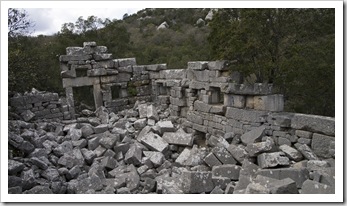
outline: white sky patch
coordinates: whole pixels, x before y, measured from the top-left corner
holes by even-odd
[[[33,29],[35,31],[31,34],[34,36],[42,34],[43,35],[51,35],[58,32],[61,28],[64,23],[68,23],[70,22],[75,23],[77,19],[81,16],[85,19],[92,15],[97,17],[103,19],[109,18],[110,20],[117,19],[122,19],[124,14],[132,14],[142,9],[140,8],[81,8],[77,9],[71,8],[22,8],[27,11],[29,19],[33,21],[35,25]]]

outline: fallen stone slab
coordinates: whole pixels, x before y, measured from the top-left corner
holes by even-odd
[[[204,158],[204,162],[210,167],[222,165],[222,164],[215,155],[212,152],[210,153]]]
[[[333,157],[333,153],[332,155],[329,151],[331,148],[332,147],[328,147],[335,141],[335,138],[330,136],[323,135],[315,133],[314,133],[312,137],[311,147],[313,151],[318,157],[325,158],[325,159]],[[333,149],[335,149],[335,147],[333,144]]]
[[[191,154],[191,150],[190,149],[186,147],[180,154],[176,159],[175,162],[181,165],[185,165],[183,164],[187,161]]]
[[[147,104],[139,104],[138,106],[139,118],[147,118],[147,106],[148,108]]]
[[[35,117],[35,114],[29,110],[25,110],[25,111],[21,113],[21,116],[25,122],[27,122],[31,120]]]
[[[141,118],[143,119],[139,119],[134,122],[134,126],[135,130],[141,130],[145,127],[147,123],[147,119],[145,118]]]
[[[85,125],[81,128],[82,136],[82,137],[86,138],[91,135],[94,134],[94,130],[92,126],[90,125]]]
[[[155,105],[151,105],[147,106],[147,117],[148,119],[152,119],[157,121],[159,120],[159,116],[157,112],[157,109],[153,106]]]
[[[100,134],[105,132],[108,131],[108,124],[101,124],[95,127],[94,128],[94,133],[96,134]]]
[[[166,132],[174,132],[175,130],[174,126],[171,121],[161,121],[157,122],[158,127],[159,125],[159,130],[161,134],[164,134]]]
[[[262,168],[266,168],[280,166],[286,166],[290,164],[289,158],[285,156],[286,155],[282,152],[275,152],[273,153],[263,153],[259,155],[258,155],[257,159],[259,167]]]
[[[264,136],[265,126],[261,126],[257,128],[245,133],[240,137],[242,142],[243,143],[247,145],[251,143],[257,142],[261,141],[262,137]]]
[[[307,181],[305,180],[309,179],[309,171],[306,169],[308,168],[282,168],[278,169],[262,169],[256,172],[256,175],[260,175],[272,178],[281,180],[282,179],[289,178],[295,181],[297,186],[297,188],[301,188],[304,181]]]
[[[93,162],[94,158],[96,158],[96,154],[92,151],[85,148],[83,148],[82,147],[81,152],[87,164],[91,165]]]
[[[309,131],[314,132],[321,132],[324,134],[334,136],[335,134],[335,118],[329,117],[325,117],[316,115],[296,114],[295,114],[292,119],[291,123],[291,127],[295,129],[300,129]]]
[[[212,176],[212,179],[214,186],[217,186],[224,190],[225,188],[226,190],[227,185],[230,184],[232,180],[230,178],[226,177],[216,176]]]
[[[259,183],[269,189],[271,194],[299,194],[295,181],[289,178],[287,178],[280,180],[264,176],[258,175],[257,176],[254,181],[255,183]]]
[[[185,194],[186,193],[195,193],[210,192],[214,189],[214,185],[212,181],[212,173],[210,172],[202,172],[188,171],[184,171],[182,175],[182,188]]]
[[[46,157],[37,158],[38,157],[33,157],[29,159],[31,160],[31,162],[35,165],[41,169],[45,170],[49,167],[48,166],[47,162],[48,162],[49,164],[49,160],[46,158],[46,160],[48,161],[44,161],[45,160],[41,159]]]
[[[106,148],[109,149],[113,148],[116,144],[116,142],[120,141],[120,135],[116,134],[113,134],[109,132],[105,132],[102,137],[99,142],[100,144],[101,145]]]
[[[169,144],[162,138],[158,135],[153,133],[154,132],[150,132],[141,138],[141,143],[150,149],[156,151],[160,152],[164,154],[167,152],[169,148]]]
[[[256,143],[252,143],[248,144],[246,148],[245,148],[248,153],[250,157],[254,157],[260,154],[261,153],[269,151],[274,147],[274,142],[271,137],[267,137],[265,141]]]
[[[162,153],[158,152],[148,151],[144,151],[143,154],[147,157],[149,157],[149,160],[152,162],[153,166],[157,168],[158,167],[162,165],[165,159],[164,155]]]
[[[230,144],[228,148],[227,149],[232,156],[240,163],[242,163],[245,159],[249,157],[249,155],[247,151],[241,146],[240,145],[236,146],[237,145]]]
[[[212,152],[222,164],[236,164],[237,162],[233,157],[224,147],[221,147],[217,146],[219,147],[214,147],[212,150]]]
[[[233,164],[223,164],[225,165],[215,166],[212,169],[212,177],[226,177],[232,180],[238,180],[241,168],[240,166]]]
[[[132,145],[131,145],[128,151],[129,152],[126,152],[124,160],[126,164],[132,164],[136,165],[136,166],[141,164],[142,154],[142,150],[134,144]]]
[[[301,152],[301,153],[306,159],[311,160],[319,160],[318,156],[314,153],[308,145],[304,144],[295,143],[297,144],[294,145],[297,150]]]
[[[303,158],[302,154],[300,152],[293,148],[287,145],[283,145],[279,146],[279,149],[286,154],[289,158],[289,159],[293,160],[297,162],[302,160]]]
[[[223,190],[218,186],[217,186],[209,193],[212,194],[224,194],[224,190]]]
[[[162,175],[157,177],[156,176],[155,180],[157,184],[156,192],[159,194],[184,194],[183,190],[182,189],[182,184],[180,180],[180,179],[172,177],[164,176],[166,175]]]
[[[303,184],[302,187],[301,194],[334,194],[335,192],[335,188],[315,181],[310,180],[306,180]]]
[[[180,129],[175,132],[165,132],[162,137],[168,144],[178,145],[185,146],[192,146],[193,144],[194,138],[192,134],[189,134],[185,132],[181,127]]]

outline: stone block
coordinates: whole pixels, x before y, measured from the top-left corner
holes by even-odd
[[[204,158],[204,162],[210,167],[222,165],[222,164],[212,152],[210,153]]]
[[[152,65],[146,65],[146,70],[151,71],[155,71],[166,70],[167,68],[167,64],[156,64]]]
[[[188,62],[187,69],[194,70],[203,70],[208,69],[208,62],[206,61],[198,61],[194,62]]]
[[[237,145],[230,144],[228,148],[227,149],[238,162],[241,163],[247,158],[249,157],[248,153],[245,149],[240,146],[235,146]]]
[[[287,145],[283,145],[279,146],[279,149],[286,154],[289,158],[289,159],[299,162],[297,161],[301,161],[303,158],[302,154],[300,152],[293,148]]]
[[[162,138],[169,144],[179,145],[184,146],[192,146],[194,138],[192,134],[189,134],[185,132],[181,127],[180,129],[175,132],[166,132],[164,133]]]
[[[245,145],[250,144],[252,143],[261,141],[262,137],[264,136],[264,132],[266,127],[265,126],[261,126],[259,127],[254,129],[248,132],[241,135],[241,140]]]
[[[212,169],[212,178],[215,177],[224,177],[228,178],[232,180],[238,180],[241,168],[240,166],[233,164],[223,164],[225,165],[215,166]]]
[[[136,166],[140,165],[141,164],[142,154],[142,150],[138,147],[135,145],[131,145],[128,151],[126,152],[124,160],[127,164],[132,164]]]
[[[288,156],[287,158],[283,152],[275,152],[273,153],[263,153],[257,156],[257,158],[258,164],[260,168],[266,168],[280,166],[286,166],[290,164]]]
[[[306,159],[311,160],[319,160],[318,156],[314,153],[308,145],[304,144],[297,143],[293,145],[295,146],[295,147]]]
[[[242,108],[246,107],[245,106],[246,99],[245,96],[239,95],[228,94],[224,94],[224,106],[229,107]]]
[[[161,134],[168,132],[174,132],[175,130],[174,126],[171,121],[159,121],[157,124],[159,128]]]
[[[208,62],[208,69],[211,70],[219,70],[217,71],[227,70],[229,65],[230,65],[230,62],[226,60],[220,60],[216,61],[212,61]]]
[[[302,187],[301,194],[334,194],[335,192],[335,188],[315,181],[310,180],[306,180],[303,184]]]
[[[260,175],[276,179],[281,180],[287,178],[294,180],[297,186],[297,188],[301,188],[304,181],[305,182],[308,178],[309,180],[309,171],[305,168],[282,168],[278,169],[262,169],[256,172],[256,175]]]
[[[316,115],[296,114],[293,117],[291,124],[291,127],[295,129],[303,130],[313,132],[322,133],[326,135],[333,136],[335,135],[335,118],[329,117],[325,117]]]
[[[194,109],[197,111],[199,111],[207,113],[209,112],[212,106],[197,100],[197,101],[194,102]]]
[[[271,151],[274,146],[274,142],[271,137],[267,137],[265,141],[256,143],[251,143],[247,144],[246,150],[248,153],[250,157],[254,157],[260,154],[261,153]]]
[[[83,61],[90,60],[92,59],[92,55],[62,55],[59,57],[59,61],[62,62],[77,61]]]
[[[210,192],[214,189],[214,185],[212,181],[212,173],[210,172],[206,172],[188,171],[184,171],[182,175],[182,188],[185,194],[186,193],[195,193]]]
[[[157,110],[153,105],[149,105],[148,107],[147,105],[147,117],[148,119],[152,119],[157,121],[159,120],[159,116],[158,115]]]
[[[143,154],[147,157],[149,157],[149,160],[152,162],[153,166],[157,168],[158,167],[162,165],[165,159],[164,155],[160,152],[144,151]]]
[[[121,67],[125,67],[131,65],[131,66],[136,65],[136,58],[126,58],[122,59],[117,59],[118,63],[118,66]]]
[[[254,96],[254,109],[258,110],[269,111],[277,111],[275,112],[283,111],[284,107],[284,99],[283,95],[277,94],[273,94],[275,95],[258,96]]]
[[[230,153],[223,147],[221,147],[217,146],[212,149],[212,153],[216,156],[219,161],[224,164],[236,164],[236,161]]]
[[[191,150],[186,147],[180,154],[176,159],[175,162],[181,165],[184,165],[185,161],[189,159],[187,158],[189,158],[191,154]]]
[[[25,110],[25,111],[21,113],[21,117],[22,117],[24,121],[28,122],[29,121],[35,117],[35,114],[29,110]]]
[[[141,143],[143,144],[150,149],[156,151],[160,152],[164,154],[168,151],[168,146],[169,146],[167,142],[162,138],[158,135],[153,133],[154,132],[149,132],[141,138]]]
[[[267,112],[263,111],[252,110],[248,110],[230,107],[227,107],[226,114],[224,115],[228,118],[237,120],[241,121],[250,122],[254,122],[256,123],[261,122],[265,122],[265,116],[267,116]]]
[[[328,136],[315,133],[314,133],[312,137],[311,147],[314,153],[319,157],[327,159],[333,157],[333,155],[328,151],[331,149],[329,146],[335,141],[335,137]],[[334,147],[333,147],[334,150],[336,148]]]
[[[10,175],[14,175],[23,170],[25,166],[23,163],[13,160],[8,160],[8,174]]]
[[[270,190],[264,186],[258,183],[252,183],[250,184],[246,187],[246,188],[244,193],[247,194],[270,194]]]

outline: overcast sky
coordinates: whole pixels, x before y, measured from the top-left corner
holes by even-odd
[[[71,22],[75,23],[79,16],[83,16],[84,19],[88,19],[86,18],[93,15],[103,19],[108,18],[111,20],[114,19],[121,19],[125,13],[132,14],[142,9],[140,8],[93,8],[82,8],[78,9],[58,8],[24,8],[27,12],[29,16],[29,19],[35,23],[34,31],[31,35],[41,35],[39,34],[47,35],[51,35],[60,31],[62,24]]]

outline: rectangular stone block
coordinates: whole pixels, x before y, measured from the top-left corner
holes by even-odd
[[[335,136],[335,118],[315,115],[299,114],[295,114],[292,119],[291,126],[292,128],[297,129],[320,133],[331,136]]]
[[[182,128],[175,132],[166,132],[164,133],[162,138],[168,143],[171,144],[185,146],[192,146],[194,138],[192,134],[190,134],[186,133]]]
[[[188,62],[187,69],[196,70],[204,70],[208,68],[207,64],[209,63],[206,61],[197,61],[195,62]]]
[[[227,107],[226,114],[224,115],[228,118],[231,118],[236,120],[250,122],[264,122],[267,115],[267,112],[263,111],[252,110],[240,109],[231,107]]]
[[[194,102],[194,108],[195,110],[208,113],[210,110],[212,106],[205,103],[201,101],[198,101],[198,100]]]
[[[62,62],[77,61],[83,61],[92,59],[92,55],[62,55],[59,57],[59,61]]]
[[[167,142],[162,138],[158,135],[153,133],[154,132],[149,132],[141,138],[141,143],[148,147],[149,149],[160,152],[165,154],[168,150],[168,146],[169,146]]]
[[[224,106],[231,107],[239,108],[243,108],[245,107],[245,103],[246,101],[245,96],[241,95],[224,94]]]
[[[254,96],[254,109],[258,110],[269,111],[283,111],[284,107],[284,99],[283,95],[277,94],[273,94],[275,95],[258,96]]]
[[[76,77],[78,78],[71,79],[67,78],[63,78],[63,88],[72,87],[76,87],[87,86],[101,83],[99,77]]]
[[[136,58],[125,58],[123,59],[117,59],[118,63],[118,66],[121,67],[125,67],[131,65],[136,65]]]
[[[167,64],[155,64],[151,65],[146,65],[146,70],[151,71],[155,71],[166,70],[167,68]]]
[[[183,187],[183,191],[186,193],[195,193],[210,192],[214,189],[214,185],[212,181],[212,173],[210,172],[204,172],[188,171],[184,171],[182,177]]]

